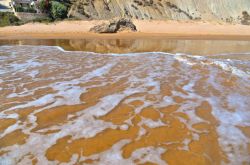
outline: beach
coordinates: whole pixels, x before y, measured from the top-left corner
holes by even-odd
[[[151,165],[250,165],[250,0],[59,0],[0,0],[0,165]]]
[[[0,39],[70,39],[93,38],[151,38],[155,37],[174,38],[197,39],[215,39],[222,40],[220,39],[235,40],[250,40],[250,30],[249,26],[223,23],[208,22],[194,21],[174,21],[144,20],[133,20],[133,21],[137,28],[137,32],[123,32],[111,34],[98,34],[90,32],[89,33],[89,29],[94,26],[105,22],[104,20],[82,21],[69,21],[64,21],[46,24],[42,23],[29,23],[24,25],[18,26],[14,26],[4,27],[0,28]]]
[[[98,34],[89,31],[91,27],[107,22],[102,20],[86,21],[67,20],[48,24],[42,23],[30,23],[19,26],[12,26],[0,28],[0,147],[0,164],[8,165],[45,164],[66,164],[70,165],[81,164],[95,165],[100,164],[139,165],[143,164],[174,165],[210,165],[217,164],[240,165],[250,164],[250,65],[250,26],[211,22],[191,21],[160,21],[132,20],[137,28],[137,32],[124,31],[110,34]]]

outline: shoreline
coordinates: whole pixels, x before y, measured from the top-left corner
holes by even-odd
[[[160,21],[152,20],[148,21],[142,20],[135,20],[133,21],[137,28],[138,32],[122,32],[111,34],[100,34],[89,32],[89,29],[94,26],[106,22],[103,20],[96,20],[92,21],[64,21],[53,23],[48,24],[40,23],[31,23],[19,26],[14,26],[4,27],[0,28],[0,40],[25,39],[78,39],[97,38],[104,39],[125,39],[148,38],[155,38],[178,39],[203,40],[250,40],[250,26],[243,25],[223,24],[216,23],[210,22],[197,22],[191,21],[187,22],[175,21]]]
[[[170,39],[191,40],[235,40],[246,41],[250,41],[250,35],[227,35],[203,34],[205,35],[199,34],[182,34],[176,33],[178,34],[160,33],[146,33],[136,32],[134,33],[125,33],[119,34],[121,33],[113,34],[106,34],[84,33],[77,33],[77,35],[74,33],[67,33],[69,34],[62,33],[58,33],[51,35],[52,34],[42,33],[25,33],[11,34],[7,34],[3,36],[0,33],[0,40],[17,40],[44,39],[160,39]]]

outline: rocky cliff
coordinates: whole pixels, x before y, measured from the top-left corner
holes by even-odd
[[[250,0],[71,0],[72,4],[69,14],[70,15],[77,17],[81,19],[110,19],[116,17],[126,17],[136,19],[174,20],[193,20],[216,21],[221,21],[225,22],[238,23],[249,24],[250,20],[250,17],[248,13],[250,13]]]

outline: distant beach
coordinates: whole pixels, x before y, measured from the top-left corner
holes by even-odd
[[[138,32],[123,32],[111,34],[98,34],[89,32],[89,29],[94,26],[102,23],[106,21],[100,20],[95,20],[91,21],[65,21],[46,24],[42,23],[29,23],[24,25],[18,26],[11,26],[0,28],[0,39],[70,39],[93,38],[134,38],[155,37],[174,38],[197,39],[216,39],[239,40],[250,40],[250,30],[249,26],[241,25],[237,24],[237,25],[222,23],[207,22],[189,21],[161,21],[153,20],[149,21],[143,20],[135,20],[133,21],[137,28]]]

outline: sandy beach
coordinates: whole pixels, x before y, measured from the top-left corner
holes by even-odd
[[[70,39],[93,38],[140,38],[151,37],[177,38],[194,39],[219,39],[242,40],[250,40],[250,26],[240,25],[225,24],[209,22],[202,22],[160,21],[155,21],[135,20],[133,21],[137,28],[138,32],[123,32],[115,34],[97,34],[89,32],[90,28],[103,22],[99,20],[98,21],[65,21],[47,24],[39,23],[31,23],[19,26],[4,27],[0,28],[0,39]]]
[[[125,31],[113,34],[97,34],[89,31],[91,27],[100,24],[105,21],[71,21],[67,20],[48,24],[31,23],[20,26],[14,26],[0,28],[0,147],[0,165],[53,164],[79,165],[83,164],[92,165],[100,164],[139,165],[146,164],[169,165],[218,165],[222,164],[235,165],[250,165],[250,26],[211,22],[157,21],[133,21],[137,28],[138,32],[131,32]],[[134,25],[128,20],[129,24],[123,22],[118,24],[134,29]],[[178,13],[182,11],[175,6],[168,4]],[[85,1],[94,3],[99,1]]]

